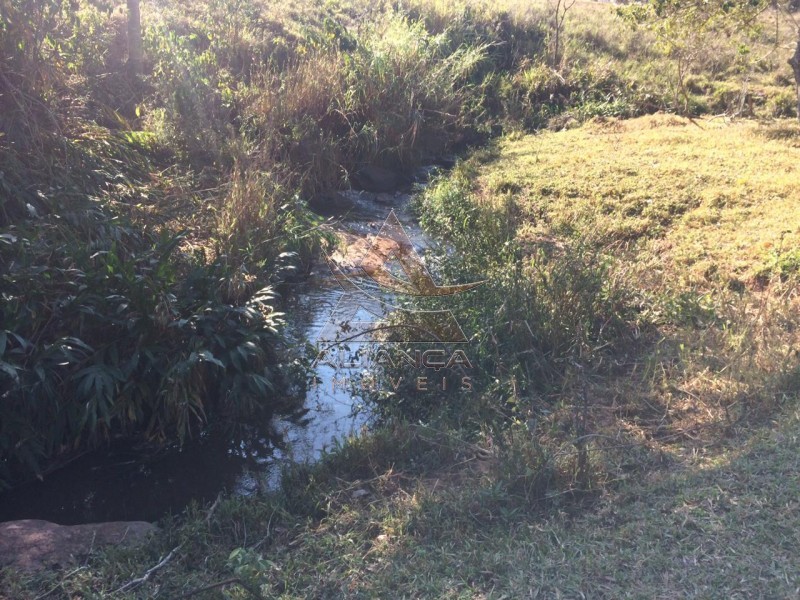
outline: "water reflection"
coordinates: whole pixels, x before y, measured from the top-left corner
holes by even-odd
[[[89,454],[50,474],[44,480],[25,484],[0,497],[0,521],[28,518],[44,519],[62,524],[68,524],[112,520],[156,520],[167,514],[179,512],[194,499],[199,502],[212,501],[222,489],[248,494],[256,491],[257,482],[246,476],[248,472],[269,468],[266,459],[281,441],[266,428],[262,431],[239,432],[238,439],[232,439],[229,432],[220,430],[210,432],[180,448],[169,448],[154,452],[145,447],[116,443],[100,452]]]

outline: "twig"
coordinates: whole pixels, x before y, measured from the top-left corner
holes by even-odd
[[[145,583],[158,571],[166,566],[174,557],[176,553],[183,545],[183,543],[172,549],[161,561],[151,568],[141,577],[132,580],[110,593],[114,594],[124,592],[139,587]]]
[[[264,543],[270,538],[270,529],[273,518],[277,509],[274,509],[271,514],[266,528],[268,534],[258,542],[252,547],[252,550],[256,550]]]
[[[256,598],[264,598],[261,594],[250,586],[246,584],[239,578],[234,577],[222,581],[189,591],[180,596],[176,597],[180,600],[208,591],[233,584],[237,584],[249,593]]]
[[[85,560],[83,566],[88,566],[89,559],[94,550],[97,533],[96,529],[93,533],[92,538],[91,544]],[[123,536],[123,540],[127,535],[129,531],[127,527]]]
[[[221,501],[222,497],[222,492],[220,492],[214,502],[209,509],[205,519],[206,525],[210,527],[211,521],[213,516]]]

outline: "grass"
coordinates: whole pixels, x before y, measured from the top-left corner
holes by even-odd
[[[529,253],[543,247],[564,247],[576,238],[591,244],[617,264],[609,278],[623,280],[635,296],[642,322],[657,327],[650,356],[632,360],[637,370],[625,375],[641,388],[646,376],[649,395],[662,396],[663,407],[680,405],[693,398],[720,410],[748,397],[755,407],[779,394],[785,372],[793,363],[797,339],[793,329],[798,303],[792,257],[800,239],[794,134],[797,124],[788,122],[762,123],[751,122],[691,121],[672,116],[659,115],[626,121],[597,120],[578,130],[532,136],[503,142],[491,161],[477,169],[476,201],[508,211],[509,201],[521,223],[517,230],[517,241]],[[684,400],[664,399],[660,385],[683,390]],[[613,394],[630,395],[630,381]]]
[[[318,518],[299,518],[297,509],[273,500],[226,500],[212,514],[194,509],[179,525],[172,524],[144,551],[101,551],[78,573],[38,575],[33,582],[21,574],[5,573],[8,598],[32,598],[40,591],[54,590],[53,597],[100,598],[141,574],[174,547],[184,543],[175,559],[142,588],[116,598],[174,597],[234,577],[269,598],[350,597],[534,598],[542,597],[675,598],[792,598],[797,596],[797,481],[791,475],[798,467],[800,416],[795,407],[786,407],[774,421],[754,429],[711,460],[699,454],[670,469],[656,469],[618,481],[588,507],[552,497],[543,508],[530,507],[498,487],[493,460],[430,430],[416,430],[412,438],[419,448],[413,456],[452,465],[427,472],[403,462],[403,445],[369,446],[374,464],[359,477],[343,460],[313,471],[329,483],[317,485],[316,497],[324,509]],[[235,583],[197,596],[203,598],[248,598],[248,593]]]
[[[529,243],[550,235],[579,235],[595,244],[632,252],[637,261],[660,260],[659,270],[671,277],[678,272],[687,285],[706,287],[713,284],[753,284],[771,262],[772,253],[784,254],[800,243],[797,165],[800,128],[791,120],[771,122],[709,120],[691,121],[668,114],[632,120],[598,119],[581,129],[555,135],[547,134],[506,142],[501,146],[501,167],[482,174],[478,182],[488,199],[511,193],[527,224],[522,238]]]
[[[293,576],[283,597],[375,597],[399,590],[404,597],[489,598],[515,597],[610,597],[652,598],[795,597],[797,590],[797,560],[792,551],[797,524],[795,509],[797,484],[788,474],[797,468],[797,413],[791,410],[782,426],[757,431],[745,447],[731,449],[729,455],[709,466],[698,461],[684,470],[650,474],[607,493],[588,513],[564,507],[541,514],[505,508],[472,471],[457,478],[444,476],[416,490],[404,490],[372,500],[367,506],[346,506],[304,536],[297,551],[285,551],[289,563],[324,565],[298,581]]]
[[[177,546],[176,557],[145,585],[116,597],[179,597],[218,582],[235,580],[196,597],[248,598],[252,589],[268,598],[365,597],[519,598],[523,597],[702,598],[798,597],[796,477],[800,420],[798,408],[796,272],[762,271],[767,256],[760,241],[781,235],[795,189],[792,123],[698,122],[658,115],[625,122],[592,122],[579,129],[509,139],[460,166],[452,177],[475,176],[465,198],[497,218],[513,219],[519,227],[499,230],[516,233],[523,258],[544,243],[555,258],[577,238],[589,240],[611,258],[609,278],[626,277],[626,286],[653,303],[638,306],[648,317],[639,342],[602,356],[611,366],[589,362],[585,383],[576,386],[569,373],[544,396],[520,396],[518,404],[534,413],[516,412],[500,429],[429,417],[427,425],[394,421],[343,445],[317,465],[290,470],[280,492],[266,497],[225,499],[210,512],[197,506],[180,518],[163,522],[163,532],[144,549],[98,551],[78,573],[4,574],[8,597],[32,597],[52,589],[52,597],[103,597],[138,576]],[[711,275],[691,272],[681,248],[695,249],[694,239],[712,239],[728,220],[741,226],[724,230],[741,241],[709,242],[702,257],[716,268]],[[590,479],[581,483],[573,419],[581,395],[588,401],[584,411]],[[717,222],[701,218],[722,194],[728,199]],[[644,188],[653,211],[628,215],[628,206],[640,207]],[[754,231],[742,209],[761,217]],[[763,159],[759,170],[748,170],[756,157]]]
[[[146,40],[151,70],[139,88],[114,70],[122,58],[114,42],[121,17],[82,2],[80,21],[44,15],[60,25],[37,51],[7,42],[9,93],[0,102],[19,119],[2,119],[0,266],[26,265],[10,273],[20,290],[36,290],[37,306],[23,305],[12,317],[18,334],[28,324],[58,368],[71,364],[75,347],[56,347],[47,336],[77,261],[98,284],[89,308],[98,317],[96,338],[117,339],[107,321],[131,305],[119,294],[107,297],[107,280],[139,291],[148,282],[141,314],[157,314],[146,334],[192,348],[177,364],[187,378],[166,378],[181,427],[203,408],[201,392],[222,380],[214,366],[255,334],[240,318],[275,271],[277,259],[298,253],[300,269],[318,240],[304,202],[318,191],[347,185],[349,174],[365,163],[411,166],[433,154],[506,133],[435,182],[419,203],[422,223],[450,241],[461,253],[458,261],[441,259],[440,273],[453,280],[489,282],[457,306],[460,321],[472,332],[478,394],[437,396],[435,406],[405,390],[388,402],[384,424],[347,442],[316,465],[288,468],[280,492],[252,498],[228,498],[162,521],[162,533],[138,550],[96,550],[77,571],[0,574],[0,593],[10,597],[796,597],[800,127],[785,117],[791,78],[781,52],[763,52],[774,42],[770,28],[748,43],[764,59],[746,63],[721,37],[685,74],[688,96],[675,89],[674,61],[653,45],[652,32],[629,29],[613,17],[613,7],[578,1],[566,24],[563,64],[549,65],[546,3],[253,4],[243,11],[237,1],[151,7]],[[4,365],[39,376],[25,349],[3,341]],[[222,365],[241,390],[249,381],[260,396],[269,382]],[[139,588],[117,591],[175,550],[170,561]],[[113,405],[118,376],[110,384],[90,371],[104,405]],[[44,58],[68,54],[46,77],[26,77]],[[228,335],[209,354],[199,328]],[[761,121],[710,117],[741,108]],[[80,367],[104,358],[78,345]],[[79,47],[53,45],[53,38],[94,40]],[[2,27],[35,25],[39,12]],[[110,432],[110,416],[100,414],[100,434]],[[186,342],[164,333],[185,327]],[[57,275],[41,286],[42,267]],[[651,112],[688,112],[693,118]]]

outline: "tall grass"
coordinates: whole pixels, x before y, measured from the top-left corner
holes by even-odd
[[[497,207],[482,204],[474,198],[469,167],[461,165],[449,176],[441,178],[425,190],[416,204],[422,225],[447,242],[438,255],[430,254],[426,258],[442,281],[484,281],[483,285],[467,293],[446,297],[446,303],[432,299],[430,308],[451,310],[471,342],[469,348],[471,391],[461,388],[459,374],[433,402],[431,392],[419,393],[414,387],[415,377],[402,378],[409,385],[375,396],[379,409],[388,416],[417,419],[442,416],[473,428],[492,423],[504,429],[512,419],[524,419],[553,407],[544,398],[557,399],[571,374],[578,370],[590,371],[597,364],[628,346],[640,321],[636,299],[620,276],[612,276],[619,267],[611,257],[579,241],[542,246],[532,250],[519,242],[517,229],[524,224],[510,201]],[[404,373],[392,373],[395,381]]]

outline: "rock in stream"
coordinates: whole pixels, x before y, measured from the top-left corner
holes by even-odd
[[[5,567],[28,571],[50,568],[64,567],[88,555],[93,549],[109,545],[123,545],[130,546],[140,544],[146,540],[149,535],[157,530],[156,526],[150,523],[141,521],[124,521],[65,526],[42,520],[19,520],[0,523],[0,568]]]

